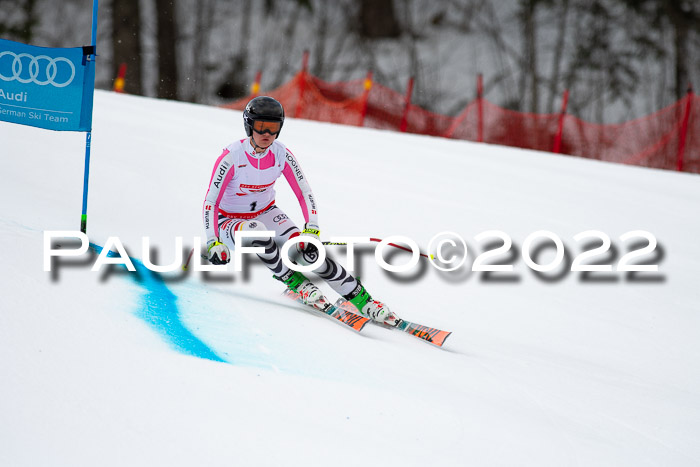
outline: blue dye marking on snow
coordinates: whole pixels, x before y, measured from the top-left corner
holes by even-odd
[[[176,303],[177,297],[167,287],[160,275],[148,269],[141,262],[129,257],[137,271],[129,274],[147,291],[143,299],[143,303],[137,312],[137,316],[145,322],[173,347],[181,353],[205,359],[221,362],[226,362],[204,343],[194,335],[185,327],[180,318],[180,314]],[[99,246],[90,242],[90,247],[99,254],[103,248]],[[119,257],[111,251],[107,253],[109,257]]]

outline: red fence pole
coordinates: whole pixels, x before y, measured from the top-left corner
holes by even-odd
[[[299,75],[299,95],[297,105],[295,110],[294,117],[297,118],[300,116],[303,109],[303,100],[307,75],[308,64],[309,56],[309,51],[307,50],[303,53],[302,70]]]
[[[121,63],[118,72],[117,78],[115,78],[113,90],[119,93],[124,93],[125,80],[126,70],[127,66],[126,63]]]
[[[364,91],[362,99],[362,104],[360,126],[364,126],[364,123],[368,108],[368,99],[370,91],[372,87],[373,81],[373,74],[371,70],[367,74],[366,78],[364,82]]]
[[[411,99],[414,82],[414,78],[412,76],[408,82],[405,100],[405,105],[403,114],[402,119],[400,125],[400,132],[405,132],[407,128],[408,123],[407,121],[408,115]]]
[[[478,74],[477,79],[477,109],[478,113],[477,130],[477,142],[483,142],[483,78],[482,74]]]
[[[689,85],[688,90],[686,97],[686,103],[685,110],[680,130],[680,134],[679,141],[677,159],[677,171],[683,171],[683,163],[684,153],[687,135],[688,125],[691,107],[691,104],[693,100],[693,92],[692,85]]]
[[[261,75],[262,71],[258,70],[256,74],[254,82],[252,85],[252,96],[255,97],[259,94],[260,90]]]
[[[557,130],[555,135],[554,144],[552,152],[559,154],[561,149],[561,144],[563,129],[563,125],[568,103],[569,91],[568,89],[564,91],[562,105],[561,110],[559,115],[558,124]]]

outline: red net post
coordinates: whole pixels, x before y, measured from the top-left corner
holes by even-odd
[[[679,141],[677,157],[677,171],[683,171],[683,165],[684,153],[687,137],[688,125],[692,102],[693,100],[693,92],[692,85],[689,85],[688,92],[687,92],[685,109],[680,129]]]
[[[371,70],[369,70],[364,81],[364,90],[362,98],[362,105],[360,123],[359,127],[364,125],[365,118],[367,114],[368,106],[369,94],[372,87],[373,74]]]
[[[408,80],[408,84],[405,99],[405,104],[401,122],[400,125],[400,132],[405,132],[407,128],[408,124],[408,116],[413,88],[414,82],[414,78],[412,77]]]
[[[115,80],[113,89],[115,92],[122,93],[124,92],[125,80],[126,70],[127,66],[126,63],[122,63],[119,68],[118,75]]]
[[[251,87],[251,96],[254,97],[258,96],[260,89],[261,76],[262,72],[261,70],[258,70],[256,74],[255,79]]]
[[[483,133],[483,78],[482,74],[478,74],[477,79],[477,111],[478,115],[477,126],[477,142],[484,142]]]
[[[569,91],[568,89],[564,91],[561,110],[559,115],[558,122],[557,130],[555,136],[553,148],[552,152],[558,154],[561,150],[561,144],[564,122],[565,117],[568,103]]]
[[[294,117],[297,118],[302,114],[303,108],[303,102],[306,82],[307,80],[307,75],[309,55],[309,50],[304,51],[302,63],[302,69],[298,77],[299,81],[298,85],[299,89],[299,95],[296,108],[295,110]]]

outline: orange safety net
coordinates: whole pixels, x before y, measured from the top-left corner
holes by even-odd
[[[672,170],[700,173],[700,97],[690,92],[681,100],[653,114],[620,124],[601,125],[587,122],[568,114],[533,114],[504,109],[480,97],[470,103],[455,117],[433,113],[407,102],[406,96],[374,82],[369,87],[364,79],[344,82],[329,83],[302,71],[285,84],[264,94],[278,99],[285,108],[287,116],[334,123],[398,131],[404,128],[406,132],[488,143],[551,152],[555,150],[559,139],[559,153],[606,161]],[[252,95],[223,106],[242,111]]]

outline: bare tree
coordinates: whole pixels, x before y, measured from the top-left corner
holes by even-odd
[[[158,59],[157,97],[178,100],[178,75],[177,52],[177,38],[178,30],[176,18],[176,0],[156,0],[157,37]]]
[[[546,108],[546,112],[550,113],[554,113],[554,101],[560,91],[559,86],[562,64],[562,60],[564,52],[568,29],[568,21],[570,0],[560,0],[554,4],[553,12],[559,21],[554,47],[554,56],[552,60],[552,64],[551,73],[549,79],[549,94]]]
[[[401,29],[396,17],[392,0],[361,0],[360,5],[360,32],[364,37],[372,39],[381,38],[395,38],[399,37],[401,33]]]
[[[138,0],[112,0],[112,37],[113,59],[113,77],[117,77],[118,69],[122,63],[127,64],[127,71],[124,91],[131,94],[143,94],[142,78],[141,73],[142,66],[141,59],[141,24]]]
[[[537,46],[536,13],[538,4],[538,0],[519,0],[518,17],[522,28],[523,48],[522,57],[520,61],[521,65],[520,76],[520,84],[519,89],[521,98],[521,102],[524,102],[529,89],[529,94],[530,104],[529,111],[537,114],[539,97],[538,93],[537,62]]]
[[[672,30],[673,40],[674,93],[677,100],[684,96],[690,79],[689,71],[692,58],[690,53],[691,39],[691,33],[700,29],[700,5],[697,1],[683,0],[623,0],[630,10],[644,19],[649,31],[656,31],[668,27]],[[640,34],[637,40],[645,40],[644,35]],[[653,48],[656,44],[650,44]]]
[[[0,36],[8,37],[27,44],[33,43],[34,35],[34,27],[39,24],[39,15],[36,8],[36,0],[0,0]]]
[[[522,95],[517,95],[516,73],[510,62],[512,61],[519,62],[521,59],[519,53],[510,46],[505,38],[505,32],[496,13],[491,0],[487,0],[482,5],[484,13],[477,17],[477,30],[487,36],[492,44],[494,60],[494,68],[492,72],[495,76],[491,79],[491,83],[484,86],[485,89],[499,85],[502,93],[502,105],[507,108],[518,110],[522,107]]]
[[[255,26],[252,19],[255,13],[253,4],[249,4],[240,12],[237,30],[233,31],[234,37],[236,37],[235,50],[226,56],[226,65],[223,80],[218,86],[216,90],[216,95],[221,98],[232,99],[244,96],[249,93],[249,84],[251,80],[250,73],[247,73],[251,65],[250,60],[250,56],[255,54],[255,47],[251,43],[251,31]],[[271,15],[275,14],[275,9],[271,8],[269,12]]]
[[[187,81],[190,85],[187,96],[191,101],[196,102],[204,103],[208,102],[207,95],[209,91],[209,80],[211,68],[208,55],[206,51],[210,50],[211,36],[211,31],[215,29],[215,20],[217,11],[215,7],[216,0],[198,0],[193,21],[193,29],[189,43],[191,52],[188,54],[191,60],[185,70],[185,76],[190,76],[192,79]]]
[[[314,11],[309,3],[298,2],[298,7],[293,8],[286,18],[286,22],[283,22],[284,26],[283,38],[285,42],[293,41],[297,33],[297,28],[300,22],[301,16],[304,10]],[[298,64],[292,64],[287,60],[279,66],[272,82],[274,86],[281,84],[285,76],[289,74],[294,69],[298,69]],[[267,53],[269,48],[265,48],[264,53],[264,58],[268,59]]]
[[[327,8],[319,8],[316,15],[318,19],[317,25],[315,29],[316,40],[313,54],[314,56],[314,65],[312,68],[311,73],[326,80],[332,71],[325,67],[325,52],[328,41],[328,32],[329,13]]]

